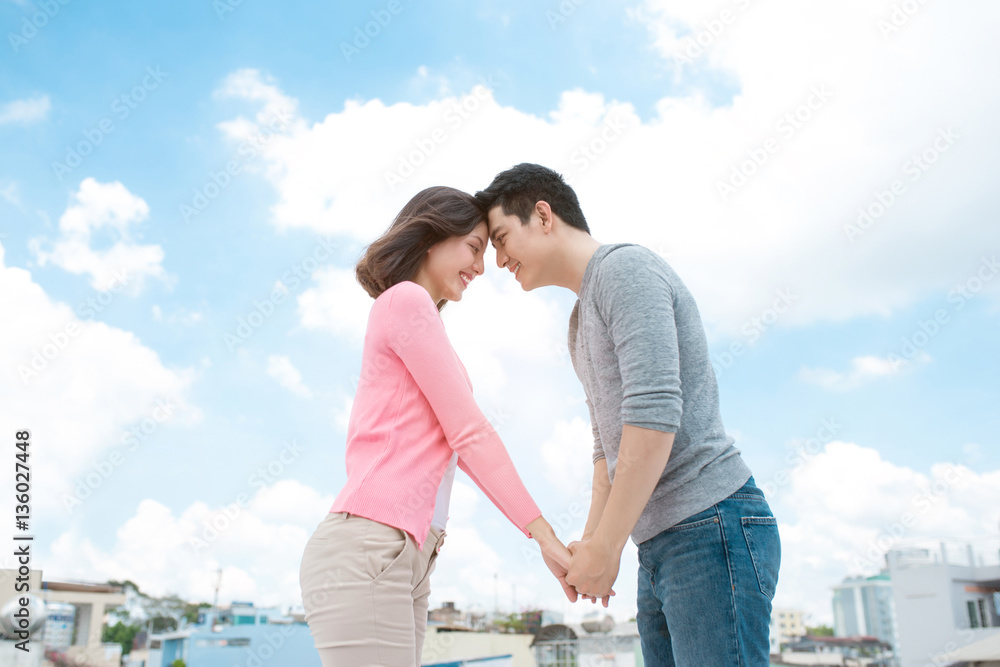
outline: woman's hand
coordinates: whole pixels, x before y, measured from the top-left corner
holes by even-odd
[[[578,598],[577,590],[564,580],[569,568],[571,557],[569,550],[565,547],[555,534],[553,529],[542,516],[528,524],[527,529],[538,544],[542,552],[543,561],[561,585],[568,599],[572,602],[576,602]]]
[[[565,594],[570,602],[576,602],[578,598],[578,594],[575,588],[567,583],[565,578],[569,568],[562,565],[556,560],[550,556],[543,550],[542,553],[543,560],[552,573],[559,582],[563,589]]]

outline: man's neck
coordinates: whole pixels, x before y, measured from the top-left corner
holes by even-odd
[[[554,284],[571,290],[579,296],[583,278],[590,260],[595,252],[602,244],[585,232],[580,232],[572,235],[571,239],[558,261],[557,266],[556,278]]]

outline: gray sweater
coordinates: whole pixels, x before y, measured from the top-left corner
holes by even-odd
[[[595,440],[593,461],[606,458],[609,476],[613,483],[624,423],[676,434],[669,461],[631,535],[636,545],[728,497],[742,486],[752,474],[730,436],[726,434],[720,414],[718,387],[708,352],[705,333],[695,301],[683,282],[661,256],[637,244],[604,244],[597,249],[585,269],[578,300],[570,316],[568,345],[575,370],[584,387]]]

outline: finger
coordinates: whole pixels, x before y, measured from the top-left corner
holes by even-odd
[[[609,604],[610,596],[611,595],[607,595],[602,598],[602,602],[604,607],[607,608]]]
[[[569,569],[572,553],[565,547],[559,545],[547,554],[550,558],[560,566],[567,570]]]
[[[566,595],[570,602],[576,602],[578,598],[578,593],[576,589],[572,586],[566,582],[565,577],[558,577],[558,578],[563,588]]]

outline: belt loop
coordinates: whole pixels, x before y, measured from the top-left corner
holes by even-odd
[[[445,539],[446,531],[442,530],[442,531],[437,541],[435,548],[435,553],[439,553],[443,545]]]

